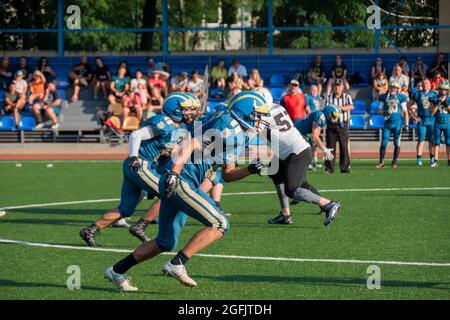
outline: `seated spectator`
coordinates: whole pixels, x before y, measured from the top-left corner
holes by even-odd
[[[127,69],[121,65],[117,71],[117,75],[112,77],[112,80],[110,84],[110,94],[108,98],[110,104],[116,104],[118,99],[124,106],[124,97],[126,97],[129,87],[130,79],[126,75]]]
[[[373,101],[378,101],[380,95],[386,93],[388,89],[388,82],[386,76],[382,71],[373,81],[372,88],[373,86],[372,95]]]
[[[400,92],[406,94],[404,95],[408,95],[409,83],[409,79],[402,71],[402,67],[398,64],[396,64],[393,70],[393,73],[389,80],[389,82],[394,81],[394,80],[399,81],[402,87],[400,91]]]
[[[342,61],[342,60],[341,56],[337,55],[335,64],[332,66],[331,71],[331,77],[328,82],[327,89],[327,97],[331,92],[332,88],[337,79],[341,79],[343,81],[344,85],[344,90],[348,91],[350,88],[349,82],[347,80],[347,67]]]
[[[309,88],[309,94],[306,94],[305,96],[307,103],[308,108],[306,108],[307,116],[311,112],[313,112],[320,109],[320,102],[321,98],[319,94],[318,93],[318,87],[315,85],[311,85]]]
[[[28,98],[28,102],[31,106],[32,105],[36,99],[40,100],[44,98],[45,92],[46,79],[44,75],[39,71],[35,70],[33,74],[29,87],[30,87],[30,94]]]
[[[7,113],[12,113],[15,121],[16,126],[19,126],[20,120],[20,112],[24,107],[26,103],[26,101],[25,97],[18,93],[16,89],[16,85],[15,81],[12,81],[9,85],[9,90],[5,93],[4,100],[5,104],[4,105],[4,111]]]
[[[415,84],[427,78],[428,68],[423,62],[421,58],[419,56],[416,60],[416,63],[411,66],[411,74],[412,86],[415,86]]]
[[[375,62],[371,69],[371,77],[372,81],[376,79],[380,73],[384,73],[386,77],[387,76],[386,72],[386,68],[384,66],[381,58],[379,57],[378,57]]]
[[[10,82],[12,81],[12,73],[10,70],[10,62],[9,58],[10,57],[4,56],[0,65],[0,90],[4,90],[4,91],[8,90]]]
[[[48,63],[48,59],[44,57],[41,57],[36,68],[36,70],[41,72],[45,77],[46,81],[49,82],[55,79],[56,75]]]
[[[80,59],[80,63],[73,66],[72,70],[69,75],[69,79],[71,83],[73,83],[74,87],[74,91],[73,95],[71,99],[72,102],[77,102],[79,93],[82,85],[84,87],[88,87],[92,79],[92,70],[88,62],[88,57],[83,55]]]
[[[250,75],[248,79],[244,84],[244,88],[247,90],[252,90],[259,87],[261,88],[264,86],[264,82],[261,78],[258,69],[254,68],[253,68]]]
[[[280,101],[280,105],[285,108],[294,123],[299,120],[304,119],[306,115],[311,110],[307,110],[306,99],[299,86],[299,82],[293,78],[289,84],[287,93],[281,97]]]
[[[321,61],[321,56],[317,55],[314,60],[311,64],[309,68],[308,75],[308,80],[310,85],[314,85],[313,84],[317,86],[319,91],[319,95],[322,95],[322,86],[326,80],[325,75],[325,69]]]
[[[236,72],[239,74],[240,78],[245,80],[247,77],[248,76],[246,67],[240,64],[239,60],[237,59],[233,59],[232,64],[229,69],[228,72],[228,76],[230,76],[234,73]]]
[[[199,71],[193,71],[191,75],[191,80],[188,81],[188,86],[187,91],[192,93],[198,97],[200,100],[203,96],[205,90],[204,81],[198,72]]]
[[[126,72],[125,70],[125,75],[131,82],[132,76],[132,75],[129,69],[128,68],[128,63],[125,61],[121,61],[118,65],[118,69],[123,68],[125,68]]]
[[[109,85],[112,79],[111,73],[108,66],[104,64],[102,59],[98,56],[95,60],[96,68],[94,71],[93,76],[93,83],[94,99],[96,100],[98,99],[98,95],[99,87],[100,89],[101,87],[104,98],[108,97],[107,96],[107,91],[109,87]]]
[[[159,89],[161,93],[164,97],[168,95],[168,88],[167,83],[160,71],[154,71],[148,80],[148,86],[151,91],[154,87],[155,88]]]
[[[154,62],[153,58],[149,57],[148,57],[146,61],[147,61],[148,67],[146,71],[146,75],[150,78],[154,72],[158,72],[163,80],[166,81],[170,78],[169,67],[166,63],[162,62],[154,63]]]
[[[61,105],[62,101],[62,97],[60,93],[56,89],[56,84],[53,82],[49,82],[47,86],[43,99],[35,99],[32,105],[31,109],[35,117],[37,124],[35,129],[42,129],[44,126],[42,115],[43,112],[51,120],[52,124],[51,129],[55,130],[59,128],[59,124],[57,114]]]
[[[434,75],[435,72],[439,70],[441,74],[443,77],[448,79],[448,61],[445,61],[445,54],[441,52],[441,53],[438,54],[436,60],[431,66],[429,72],[430,72],[429,75],[430,77]]]
[[[28,65],[27,60],[28,59],[24,56],[21,56],[19,59],[19,63],[15,71],[16,74],[18,71],[22,71],[23,75],[23,78],[28,81],[31,80],[31,79],[33,72],[32,68]]]
[[[152,116],[152,113],[159,113],[162,111],[162,107],[164,100],[161,93],[161,89],[155,87],[151,89],[150,102],[147,108],[146,119],[147,119]]]
[[[22,100],[23,99],[26,103],[26,99],[28,91],[28,85],[27,81],[24,78],[23,72],[24,71],[20,70],[16,72],[14,81],[15,81],[16,86],[16,90],[19,94]]]
[[[181,72],[177,74],[177,76],[172,78],[171,81],[171,92],[187,92],[188,80],[188,76],[187,72]]]
[[[438,88],[439,84],[446,81],[446,78],[443,77],[440,71],[441,70],[436,70],[434,73],[432,78],[430,78],[431,88],[433,90],[438,90]]]
[[[125,97],[125,106],[131,109],[134,109],[139,120],[142,120],[143,116],[143,111],[146,107],[148,103],[150,97],[147,89],[147,81],[143,78],[143,74],[141,70],[136,70],[135,78],[131,80],[130,88],[130,92],[129,96]],[[124,107],[124,117],[127,115],[127,113]]]
[[[410,70],[407,59],[405,56],[401,56],[398,64],[399,64],[402,69],[402,73],[406,76],[409,77],[410,73]]]
[[[225,67],[225,60],[221,59],[216,66],[213,67],[211,73],[211,80],[212,84],[218,88],[218,89],[223,90],[225,89],[227,76],[228,75],[227,71]]]
[[[244,82],[238,72],[233,72],[235,73],[232,73],[229,79],[228,84],[229,89],[231,90],[234,88],[238,88],[241,90],[242,90],[244,86]]]

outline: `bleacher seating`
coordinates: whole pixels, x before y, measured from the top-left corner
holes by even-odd
[[[368,127],[372,129],[382,129],[384,126],[384,122],[385,120],[383,116],[379,115],[373,115],[375,116],[371,116],[369,121],[369,125]]]
[[[283,90],[280,88],[272,88],[272,87],[269,89],[273,97],[274,102],[279,102],[283,93]]]
[[[351,113],[354,114],[365,114],[367,110],[366,109],[366,105],[365,101],[357,100],[355,100],[354,102],[353,100],[354,110],[353,109]]]
[[[285,86],[285,81],[283,76],[279,74],[275,74],[270,77],[269,86],[272,88],[281,88]]]
[[[0,130],[4,131],[15,130],[17,129],[15,123],[14,118],[11,116],[7,115],[0,118]]]
[[[365,116],[359,115],[355,115],[350,117],[349,128],[352,129],[364,129],[366,120]]]
[[[377,101],[373,101],[371,104],[370,109],[370,114],[372,115],[376,115],[378,112],[378,110],[380,106],[381,102]]]
[[[23,130],[27,131],[28,130],[32,130],[35,128],[36,124],[35,118],[32,116],[23,116],[21,119],[21,120],[18,127],[19,130]]]

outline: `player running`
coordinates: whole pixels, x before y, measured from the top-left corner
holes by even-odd
[[[380,158],[379,162],[376,166],[377,169],[383,168],[385,165],[384,161],[387,147],[391,134],[393,135],[394,151],[393,160],[391,166],[393,169],[398,167],[397,163],[400,152],[400,145],[402,125],[402,114],[405,120],[405,129],[409,131],[409,116],[407,108],[408,97],[400,92],[401,86],[400,82],[394,80],[389,83],[389,92],[379,96],[380,105],[378,111],[378,112],[384,115],[385,120],[383,129],[382,130],[382,140],[380,148]]]
[[[450,98],[449,94],[450,88],[449,82],[445,81],[440,83],[438,87],[439,91],[439,95],[431,100],[432,107],[431,108],[431,113],[435,116],[435,121],[434,146],[435,144],[434,155],[435,155],[434,162],[430,165],[433,167],[438,167],[439,152],[441,141],[441,136],[444,135],[445,142],[448,162],[447,162],[450,167],[450,120],[449,116],[450,110]]]

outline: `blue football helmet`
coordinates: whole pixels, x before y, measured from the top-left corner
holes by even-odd
[[[201,107],[199,99],[194,95],[183,93],[170,93],[165,99],[163,103],[163,112],[170,118],[174,121],[179,122],[192,122],[198,115],[198,111]]]
[[[332,104],[330,104],[326,106],[323,111],[325,115],[327,123],[336,123],[338,122],[340,117],[340,113],[339,109],[336,105]]]
[[[248,91],[244,91],[233,96],[229,102],[229,111],[231,116],[245,129],[254,129],[258,133],[269,126],[269,122],[262,119],[263,116],[269,117],[269,108],[263,96],[256,92]]]

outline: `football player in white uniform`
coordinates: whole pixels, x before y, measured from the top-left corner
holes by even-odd
[[[325,227],[333,221],[341,205],[336,201],[332,201],[321,196],[317,190],[311,185],[306,180],[307,171],[312,159],[312,155],[311,148],[309,144],[295,127],[286,110],[282,107],[273,103],[273,99],[270,93],[266,88],[256,90],[265,98],[270,111],[270,117],[264,120],[270,123],[266,138],[270,142],[273,156],[269,170],[269,175],[275,185],[280,202],[281,210],[279,215],[268,221],[271,224],[291,224],[293,223],[289,208],[289,202],[288,198],[298,201],[302,201],[312,203],[319,205],[326,214],[326,218],[324,222]]]

